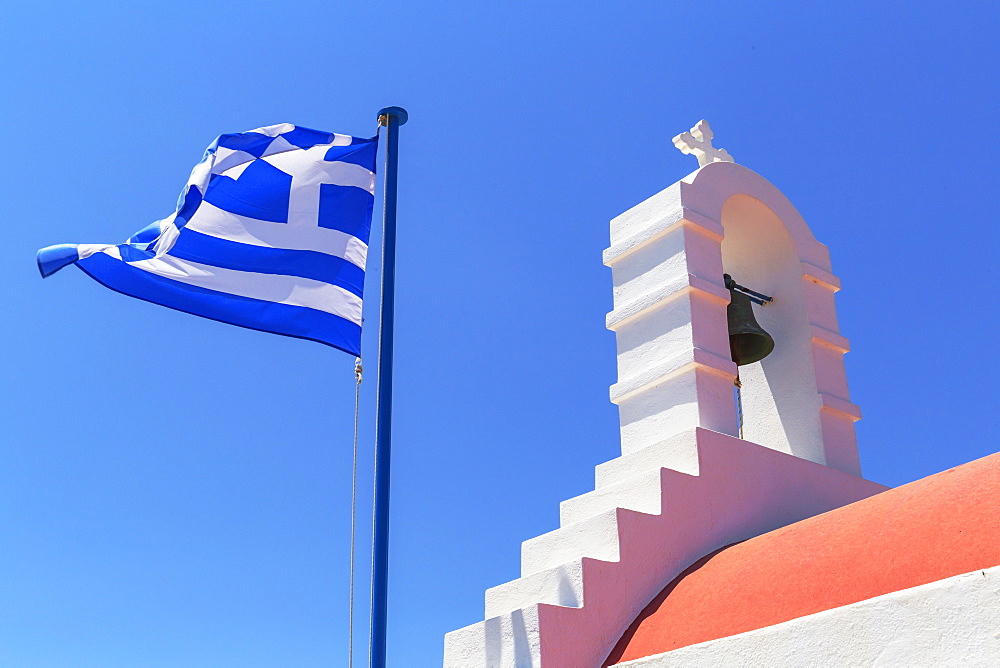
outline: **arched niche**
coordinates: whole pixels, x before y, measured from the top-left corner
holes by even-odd
[[[720,225],[722,232],[718,250],[723,270],[741,284],[775,298],[773,304],[754,308],[757,321],[775,338],[775,352],[760,362],[739,368],[743,388],[744,438],[749,441],[860,476],[854,425],[861,412],[850,402],[842,356],[849,349],[847,340],[840,336],[833,294],[840,288],[838,279],[830,273],[829,250],[814,237],[804,219],[783,194],[761,176],[735,163],[712,163],[681,182],[681,205]],[[710,315],[712,328],[727,327],[717,308]],[[703,263],[703,273],[718,266],[714,261]],[[719,282],[721,277],[703,276]]]
[[[744,439],[819,463],[826,463],[820,418],[821,401],[817,391],[812,352],[812,337],[805,300],[801,262],[789,232],[775,213],[760,201],[745,194],[736,194],[726,201],[720,213],[724,234],[721,246],[723,269],[739,283],[772,297],[775,301],[765,306],[754,306],[756,320],[776,340],[773,352],[763,360],[739,369],[744,420]]]

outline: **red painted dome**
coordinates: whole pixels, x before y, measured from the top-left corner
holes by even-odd
[[[670,583],[640,614],[613,650],[604,665],[611,665],[757,629],[979,569],[1000,565],[1000,457],[998,453],[717,551],[701,559]]]

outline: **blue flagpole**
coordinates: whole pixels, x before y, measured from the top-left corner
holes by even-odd
[[[371,620],[370,668],[386,668],[386,641],[391,440],[392,376],[394,307],[394,281],[396,230],[398,127],[406,123],[408,115],[404,109],[394,106],[384,108],[378,112],[379,124],[387,127],[386,140],[383,219],[382,263],[377,398],[377,409],[373,532],[374,536],[373,555]]]

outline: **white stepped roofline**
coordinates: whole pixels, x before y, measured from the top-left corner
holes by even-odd
[[[664,586],[695,561],[714,550],[884,491],[885,487],[819,464],[701,428],[695,432],[699,459],[699,476],[668,469],[671,451],[665,451],[665,462],[652,476],[648,471],[629,480],[648,489],[638,490],[619,484],[621,497],[602,499],[600,507],[616,506],[525,543],[525,576],[488,591],[488,620],[446,635],[445,667],[470,668],[477,666],[564,665],[600,665],[638,613]],[[648,496],[651,492],[660,494],[663,512],[653,514],[624,509],[636,493]],[[506,662],[524,647],[533,647],[535,637],[543,639],[529,663]],[[615,552],[615,559],[600,558]]]

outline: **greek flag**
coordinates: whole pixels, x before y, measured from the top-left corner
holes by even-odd
[[[211,144],[189,178],[173,214],[142,229],[119,245],[65,244],[42,249],[36,257],[41,274],[46,277],[69,264],[75,264],[100,283],[118,292],[196,315],[257,330],[314,340],[359,356],[364,275],[374,198],[377,138],[362,139],[282,123],[242,133],[221,135]]]

